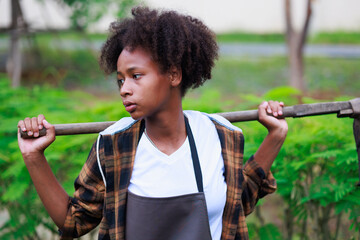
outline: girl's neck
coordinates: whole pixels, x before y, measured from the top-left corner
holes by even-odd
[[[147,135],[156,146],[159,150],[168,155],[170,155],[183,145],[187,135],[186,131],[183,111],[181,105],[179,109],[174,109],[168,113],[159,114],[155,117],[149,117],[145,119],[145,126]]]

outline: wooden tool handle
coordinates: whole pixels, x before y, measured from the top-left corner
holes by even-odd
[[[304,104],[289,106],[283,108],[283,115],[278,118],[293,117],[295,118],[300,117],[311,116],[329,114],[333,113],[337,113],[339,117],[346,117],[351,116],[355,113],[354,109],[360,109],[360,98],[351,100],[354,102],[350,103],[349,101],[339,102],[328,102],[322,103]],[[102,131],[114,123],[115,121],[109,122],[102,122],[82,123],[60,124],[55,124],[55,135],[72,135],[79,134],[98,133]],[[232,112],[216,113],[221,116],[222,116],[231,122],[237,122],[258,120],[258,110],[249,110],[245,111],[236,111]],[[21,132],[21,138],[33,138],[33,136],[28,136],[26,132]],[[40,131],[40,136],[46,135],[46,130],[44,129]]]
[[[72,135],[81,134],[98,133],[102,131],[111,125],[115,123],[115,121],[111,121],[107,122],[100,122],[80,123],[58,124],[54,124],[55,130],[55,135],[59,136],[60,135]],[[258,120],[258,110],[249,110],[245,111],[238,111],[232,112],[216,113],[222,116],[231,122],[235,122],[248,121]],[[293,107],[286,107],[282,109],[284,113],[282,117],[293,117]],[[33,138],[33,136],[28,136],[26,132],[20,131],[21,137],[27,139]],[[44,128],[39,132],[39,136],[43,136],[46,135],[46,129]]]
[[[65,135],[86,134],[93,133],[98,133],[115,123],[115,121],[110,121],[106,122],[99,122],[81,123],[59,124],[54,124],[55,130],[55,134],[56,136]],[[32,136],[28,136],[27,132],[23,132],[21,129],[20,132],[21,137],[25,139],[30,139],[34,137]],[[39,131],[39,137],[42,136],[46,135],[46,129],[44,128]]]

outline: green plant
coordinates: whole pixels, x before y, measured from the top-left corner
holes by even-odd
[[[57,234],[57,229],[50,219],[37,195],[30,178],[17,145],[16,126],[18,121],[28,116],[34,116],[43,113],[50,123],[61,123],[114,120],[127,116],[120,101],[94,101],[94,97],[84,92],[59,90],[46,86],[40,87],[36,86],[31,89],[22,88],[16,89],[11,89],[6,78],[0,76],[0,99],[1,103],[0,110],[0,169],[1,173],[0,180],[0,210],[8,213],[9,217],[0,228],[0,239],[39,239],[41,234],[38,228],[39,226]],[[96,140],[96,135],[60,136],[46,151],[47,159],[53,171],[68,193],[72,196],[73,190],[73,183],[86,159],[92,143]]]
[[[267,198],[260,202],[255,212],[249,218],[249,232],[253,239],[290,239],[294,238],[311,239],[331,237],[331,239],[358,238],[360,223],[360,191],[355,188],[358,173],[356,156],[352,133],[351,119],[337,119],[331,115],[298,119],[289,119],[289,135],[272,169],[278,183],[278,189],[276,193],[279,198],[272,207],[283,213],[280,217],[272,215],[269,222],[264,220],[268,211],[265,205],[272,199]],[[128,115],[123,109],[120,99],[105,100],[81,91],[67,91],[63,89],[55,89],[46,85],[27,88],[11,89],[7,78],[0,75],[0,153],[0,210],[8,213],[9,217],[0,228],[0,239],[40,239],[39,225],[55,234],[57,230],[40,201],[33,186],[17,146],[16,129],[17,121],[27,116],[32,116],[43,113],[51,123],[62,123],[115,120]],[[316,100],[299,96],[298,91],[285,87],[280,87],[260,96],[249,94],[242,94],[239,100],[230,99],[225,101],[221,91],[205,88],[199,95],[186,98],[183,103],[185,109],[192,109],[211,113],[223,111],[253,109],[264,99],[275,99],[285,101],[286,104],[296,104],[299,100],[310,103]],[[73,182],[80,170],[97,135],[59,136],[46,152],[47,158],[56,176],[69,194],[73,193]],[[245,161],[256,151],[266,134],[266,130],[257,122],[245,122],[235,124],[243,129],[245,138]],[[276,217],[283,220],[281,224],[272,220]],[[344,97],[336,100],[346,101],[350,97]]]
[[[65,4],[70,8],[71,12],[70,18],[71,22],[73,28],[77,30],[84,30],[90,25],[98,21],[103,17],[105,13],[110,14],[119,18],[128,15],[132,6],[136,5],[137,1],[135,0],[104,0],[100,1],[96,0],[95,1],[83,0],[61,0]]]
[[[353,237],[359,237],[360,223],[360,191],[356,184],[358,180],[358,170],[357,157],[352,130],[352,119],[338,119],[333,115],[325,116],[311,117],[299,119],[288,119],[289,129],[288,136],[280,153],[275,161],[272,169],[278,184],[278,189],[276,193],[280,195],[284,204],[283,210],[284,238],[291,239],[295,236],[305,239],[341,239]],[[247,123],[242,125],[245,130],[246,155],[254,153],[265,135],[264,129],[255,123]],[[284,100],[289,103],[289,88],[280,88],[270,91],[264,95],[263,99],[271,99],[275,96],[280,100]],[[302,100],[310,103],[315,101],[307,98]],[[349,232],[341,232],[340,228],[347,228]],[[295,97],[292,102],[297,101],[298,97],[295,90]],[[341,101],[350,100],[342,97]]]

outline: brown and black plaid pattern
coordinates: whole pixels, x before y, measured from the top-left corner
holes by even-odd
[[[214,122],[219,136],[222,148],[222,155],[224,160],[225,170],[225,180],[227,184],[227,198],[223,216],[223,226],[221,240],[248,239],[248,231],[245,219],[245,216],[252,212],[259,198],[263,197],[267,194],[274,192],[276,189],[276,183],[271,173],[269,173],[267,178],[265,178],[265,173],[251,157],[243,167],[244,136],[240,131],[234,131],[223,126],[218,123]]]
[[[107,183],[105,188],[97,163],[96,149],[94,145],[84,166],[75,182],[75,192],[74,197],[70,198],[68,214],[64,226],[61,230],[62,239],[69,239],[83,235],[95,227],[100,223],[99,239],[125,239],[126,206],[127,188],[129,184],[134,163],[136,149],[138,142],[141,122],[136,122],[128,128],[115,134],[102,136],[99,148],[99,153],[103,170]],[[252,212],[259,198],[275,191],[276,183],[271,173],[266,177],[263,171],[251,157],[243,167],[243,159],[244,139],[241,132],[229,129],[213,120],[219,135],[225,167],[225,178],[227,185],[227,199],[223,216],[222,240],[238,239],[248,239],[248,233],[245,216]]]

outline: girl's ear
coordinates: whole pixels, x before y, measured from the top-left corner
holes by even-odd
[[[170,83],[172,87],[176,87],[180,85],[182,80],[182,73],[181,69],[178,68],[173,66],[174,67],[171,67],[168,74],[169,74],[169,77]]]

